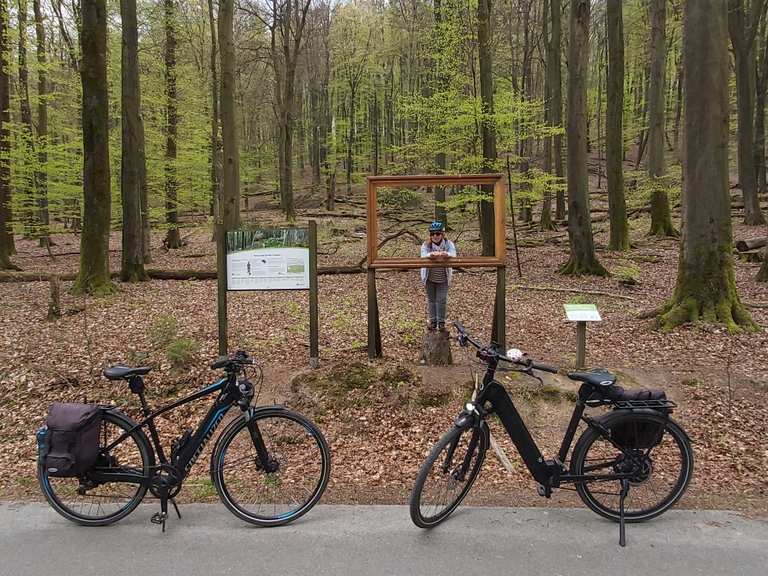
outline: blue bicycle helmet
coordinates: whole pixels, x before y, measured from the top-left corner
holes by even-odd
[[[429,228],[429,232],[444,232],[445,228],[442,222],[440,221],[434,221],[430,224]]]

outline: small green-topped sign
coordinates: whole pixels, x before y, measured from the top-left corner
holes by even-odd
[[[565,304],[564,307],[568,321],[579,322],[589,322],[601,321],[602,319],[595,304]]]

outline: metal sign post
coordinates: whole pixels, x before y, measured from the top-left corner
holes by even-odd
[[[587,322],[597,322],[602,320],[597,308],[594,304],[564,304],[567,320],[576,323],[576,342],[577,346],[576,359],[576,368],[581,369],[585,367],[586,347],[586,326]]]

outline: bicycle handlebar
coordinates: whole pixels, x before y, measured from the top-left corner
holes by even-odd
[[[526,357],[519,359],[510,358],[505,355],[498,352],[494,346],[483,346],[471,337],[459,320],[452,322],[459,334],[458,337],[459,344],[464,347],[469,343],[473,345],[478,351],[478,355],[481,359],[486,360],[493,358],[528,368],[553,373],[557,373],[559,368],[545,364],[537,362],[530,358]]]
[[[254,363],[245,351],[239,350],[228,356],[220,356],[215,362],[210,365],[211,369],[224,369],[228,371],[234,371],[245,365],[250,365]]]

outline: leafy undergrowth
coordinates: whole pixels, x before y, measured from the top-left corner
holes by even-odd
[[[588,327],[587,363],[621,372],[623,381],[667,389],[680,406],[675,414],[693,438],[697,472],[683,505],[765,510],[768,504],[763,471],[768,465],[768,334],[768,286],[754,282],[757,265],[736,261],[736,282],[742,299],[763,331],[732,336],[719,326],[688,326],[663,334],[652,319],[640,319],[639,312],[660,307],[673,291],[677,260],[677,241],[647,238],[648,219],[631,220],[633,249],[627,253],[606,252],[607,228],[596,224],[597,254],[606,268],[618,270],[616,278],[562,277],[556,270],[568,258],[565,232],[540,232],[529,226],[520,230],[522,278],[517,277],[512,251],[507,270],[507,339],[536,358],[568,368],[575,362],[574,327],[564,320],[563,303],[595,302],[604,320]],[[321,370],[308,370],[308,298],[302,291],[229,293],[229,350],[246,349],[264,363],[265,381],[259,402],[285,402],[312,416],[324,430],[333,449],[333,475],[326,502],[405,502],[418,468],[430,447],[448,427],[471,391],[471,366],[461,354],[455,354],[456,367],[428,369],[418,366],[425,306],[417,271],[376,273],[384,358],[369,364],[366,351],[366,281],[364,275],[320,276]],[[217,356],[216,281],[154,281],[136,285],[120,285],[117,293],[101,298],[72,297],[67,291],[72,282],[63,282],[62,319],[46,322],[49,286],[46,282],[0,283],[0,495],[5,498],[36,498],[34,433],[53,400],[111,402],[138,417],[137,403],[124,382],[111,383],[99,376],[103,367],[120,362],[154,367],[147,379],[149,401],[155,407],[193,392],[219,376],[206,366]],[[507,384],[545,455],[555,454],[568,419],[575,389],[561,377],[544,388],[521,379],[510,380]],[[459,319],[483,341],[489,338],[496,273],[477,269],[456,272],[449,294],[449,320]],[[510,475],[490,456],[469,502],[526,506],[540,502],[519,458],[508,448],[516,470]],[[321,266],[357,264],[365,253],[364,219],[319,217]],[[209,229],[202,226],[185,229],[186,247],[168,253],[155,248],[152,268],[212,270],[215,252]],[[16,263],[29,272],[75,272],[78,266],[77,237],[55,234],[54,261],[32,241],[18,240]],[[194,426],[208,407],[204,400],[159,419],[160,432],[166,445],[185,428]],[[215,499],[203,455],[183,499]],[[416,252],[414,242],[406,235],[386,248],[400,254]],[[467,230],[457,242],[460,252],[476,249],[477,231]],[[119,233],[112,235],[111,268],[119,268]],[[735,238],[756,236],[762,232],[734,224]],[[268,209],[252,215],[262,223],[277,220],[275,211]],[[577,504],[572,493],[558,492],[554,503]],[[625,268],[633,269],[634,285],[622,281]],[[154,247],[160,246],[163,233],[153,234]],[[390,235],[398,222],[386,222]]]

